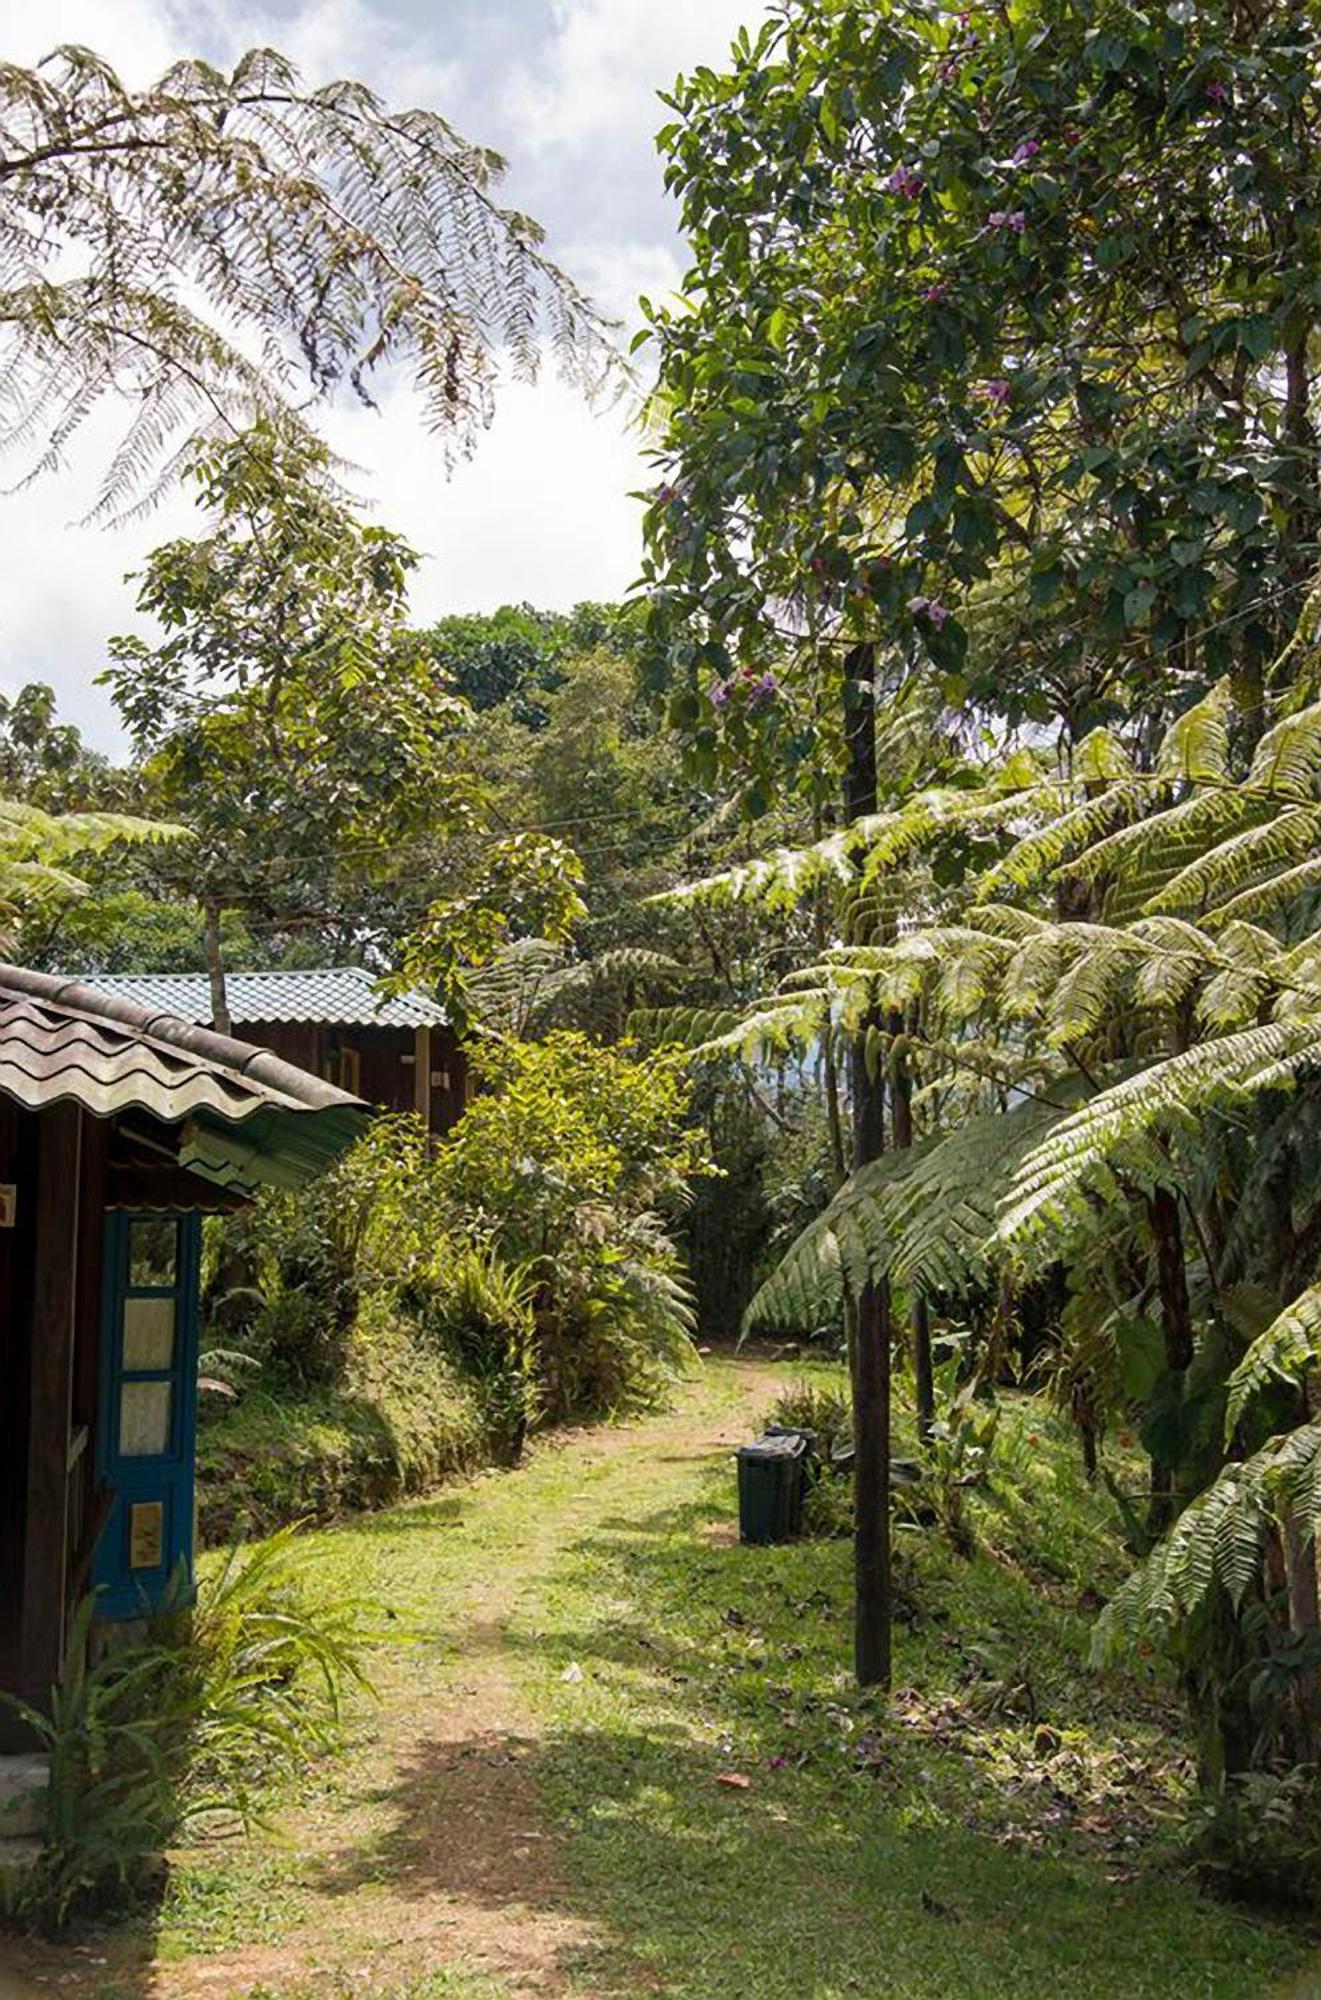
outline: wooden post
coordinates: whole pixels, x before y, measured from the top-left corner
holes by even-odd
[[[429,1132],[431,1125],[431,1028],[425,1025],[415,1029],[414,1074],[414,1108],[425,1129]]]
[[[29,1447],[21,1625],[22,1678],[29,1689],[42,1692],[57,1677],[62,1662],[66,1607],[68,1461],[77,1294],[82,1113],[78,1106],[61,1102],[44,1111],[40,1119],[34,1213],[24,1226],[33,1228],[35,1248],[30,1337]]]

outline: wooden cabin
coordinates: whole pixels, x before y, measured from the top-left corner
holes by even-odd
[[[339,1087],[256,1047],[78,982],[0,964],[0,1405],[5,1429],[0,1474],[0,1688],[42,1707],[61,1668],[72,1609],[93,1586],[101,1621],[138,1619],[192,1574],[200,1216],[240,1206],[263,1185],[298,1187],[315,1177],[368,1127],[371,1110]],[[20,1745],[23,1734],[8,1707],[0,1707],[0,1749]]]
[[[372,974],[360,966],[347,966],[300,971],[232,972],[226,975],[226,996],[233,1033],[389,1112],[417,1111],[434,1135],[446,1133],[463,1113],[467,1099],[467,1071],[463,1051],[442,1007],[419,990],[383,998]],[[97,975],[100,989],[205,1027],[213,1020],[210,987],[205,974]]]

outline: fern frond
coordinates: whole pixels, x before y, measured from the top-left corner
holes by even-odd
[[[1321,1515],[1321,1424],[1307,1424],[1275,1438],[1245,1462],[1227,1465],[1211,1487],[1189,1504],[1167,1536],[1108,1604],[1093,1633],[1093,1658],[1099,1663],[1119,1658],[1143,1641],[1162,1640],[1203,1610],[1216,1587],[1237,1607],[1261,1571],[1266,1526],[1287,1521],[1303,1532],[1314,1534]]]
[[[1248,887],[1207,913],[1204,921],[1208,929],[1237,918],[1258,921],[1284,909],[1296,899],[1321,887],[1321,857],[1304,860],[1295,867],[1268,875],[1265,880]]]
[[[1067,1103],[1029,1099],[1010,1110],[973,1117],[946,1135],[933,1137],[906,1152],[891,1153],[861,1169],[801,1235],[751,1301],[744,1318],[744,1331],[815,1328],[841,1308],[845,1285],[855,1293],[867,1282],[888,1275],[923,1293],[960,1293],[985,1282],[998,1256],[995,1233],[998,1204],[1026,1153],[1067,1114]]]
[[[1245,786],[1238,796],[1252,800],[1252,810],[1261,819],[1222,839],[1181,868],[1147,901],[1146,908],[1152,912],[1206,909],[1209,904],[1238,893],[1264,874],[1306,856],[1321,838],[1321,812],[1311,807],[1292,806],[1281,809],[1264,795],[1252,794]]]
[[[1258,743],[1249,773],[1248,785],[1265,789],[1279,796],[1304,801],[1313,800],[1321,770],[1321,702],[1316,702],[1280,720],[1265,732]]]
[[[1157,767],[1161,774],[1197,783],[1223,780],[1227,776],[1229,759],[1229,723],[1232,701],[1228,679],[1223,679],[1214,685],[1204,697],[1175,720],[1166,731],[1159,749]]]
[[[1228,1444],[1249,1405],[1271,1385],[1278,1382],[1300,1384],[1307,1372],[1321,1363],[1321,1284],[1306,1289],[1255,1339],[1229,1378],[1229,1397],[1225,1420],[1225,1439]]]
[[[1025,1243],[1087,1218],[1089,1193],[1117,1198],[1116,1167],[1141,1180],[1174,1178],[1169,1161],[1151,1149],[1156,1138],[1183,1135],[1195,1144],[1201,1139],[1201,1122],[1207,1113],[1238,1115],[1254,1093],[1291,1083],[1296,1073],[1321,1058],[1321,1017],[1319,1013],[1253,1027],[1180,1052],[1113,1083],[1067,1119],[1025,1159],[1001,1217],[1000,1232],[1005,1243]]]
[[[1007,890],[1027,891],[1041,887],[1069,858],[1089,849],[1093,844],[1140,817],[1152,794],[1152,780],[1135,778],[1118,784],[1098,796],[1072,805],[1064,795],[1057,793],[1055,811],[1048,797],[1035,802],[1043,808],[1045,823],[1019,838],[1006,856],[981,873],[977,891],[977,901],[996,900]]]

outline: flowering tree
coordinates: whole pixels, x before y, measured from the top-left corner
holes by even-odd
[[[683,307],[652,312],[668,418],[650,524],[659,620],[685,684],[674,709],[703,757],[733,745],[805,749],[816,711],[801,695],[776,716],[765,671],[789,632],[881,640],[891,661],[934,669],[948,698],[1020,720],[1062,718],[1071,738],[1142,703],[1152,729],[1226,671],[1251,712],[1303,620],[1314,565],[1318,498],[1311,383],[1318,168],[1312,146],[1321,64],[1312,20],[1284,4],[1132,7],[1047,0],[1014,10],[857,6],[795,0],[754,40],[741,37],[728,75],[703,71],[678,87],[661,144],[694,251]]]
[[[649,314],[660,359],[660,477],[648,515],[654,635],[675,686],[671,709],[700,771],[736,767],[753,812],[805,782],[817,808],[865,819],[896,776],[877,763],[877,717],[913,682],[966,717],[1058,726],[1069,747],[1102,720],[1128,725],[1139,761],[1149,758],[1165,721],[1228,676],[1241,737],[1258,735],[1266,697],[1296,672],[1296,644],[1309,625],[1319,503],[1311,383],[1318,172],[1311,145],[1321,69],[1315,24],[1292,6],[1220,0],[1141,13],[1117,0],[1045,0],[987,9],[788,0],[758,36],[740,35],[727,74],[704,69],[677,87],[660,144],[694,252],[682,305]],[[879,1283],[859,1303],[854,1382],[858,1462],[858,1675],[888,1676],[885,1458],[888,1448],[889,1299]],[[903,1019],[862,1022],[852,1072],[856,1167],[903,1139],[911,1121],[901,1067],[883,1085],[872,1051]]]

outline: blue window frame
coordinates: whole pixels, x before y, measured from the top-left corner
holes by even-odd
[[[97,1472],[113,1496],[92,1568],[98,1618],[136,1617],[157,1607],[176,1574],[191,1588],[193,1568],[200,1222],[196,1214],[114,1212],[106,1217],[105,1285],[98,1428]]]

